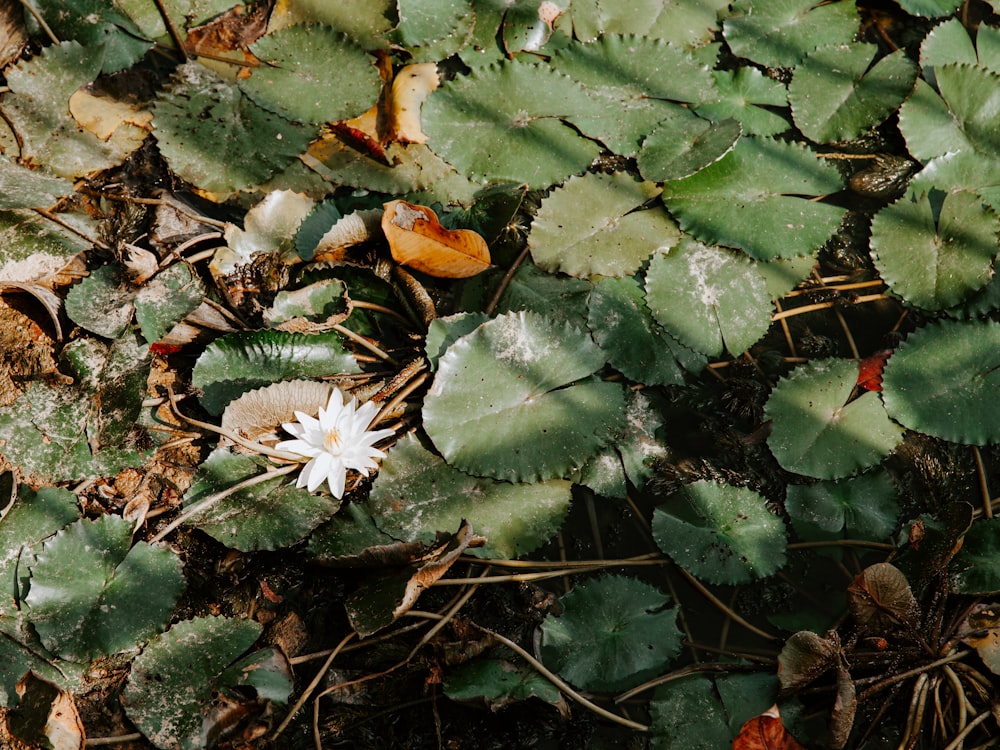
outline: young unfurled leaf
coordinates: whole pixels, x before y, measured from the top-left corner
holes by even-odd
[[[393,257],[397,262],[432,276],[446,278],[465,278],[482,272],[490,267],[490,252],[485,240],[477,233],[469,229],[449,230],[442,227],[435,212],[430,208],[396,200],[386,204],[381,224]]]
[[[894,566],[889,563],[878,563],[868,567],[858,575],[848,589],[848,603],[851,614],[865,632],[876,635],[884,635],[886,631],[903,625],[912,624],[919,611],[916,600],[904,575]]]
[[[837,664],[841,649],[839,638],[835,631],[823,637],[811,631],[799,631],[788,638],[778,657],[778,676],[783,690],[794,691],[811,683]]]

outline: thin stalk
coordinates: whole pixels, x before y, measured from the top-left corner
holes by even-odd
[[[980,491],[983,502],[983,511],[986,518],[993,518],[991,495],[985,468],[981,453],[978,446],[972,446],[973,454],[975,460]]]
[[[485,308],[484,311],[487,316],[491,316],[498,305],[500,300],[520,266],[528,256],[530,250],[527,244],[515,259],[503,276]]]
[[[380,359],[394,366],[398,366],[401,364],[377,346],[373,344],[363,337],[340,324],[333,324],[331,328],[371,352]]]
[[[965,738],[979,725],[992,715],[990,710],[986,710],[979,714],[970,722],[964,728],[943,750],[958,750],[963,746]]]
[[[737,613],[733,611],[706,588],[703,584],[681,567],[677,565],[677,569],[693,587],[697,589],[708,601],[738,624],[759,636],[768,640],[775,641],[781,641],[782,639],[759,628],[748,622]]]
[[[883,689],[896,683],[930,671],[938,667],[963,658],[969,652],[959,651],[930,663],[896,674],[884,679],[880,679],[876,677],[857,680],[856,684],[860,685],[877,680],[874,684],[858,696],[858,703],[862,702]]]
[[[785,318],[817,311],[824,310],[836,307],[838,303],[834,302],[824,302],[800,306],[772,315],[771,318],[772,322],[780,320]],[[851,305],[873,302],[889,299],[888,295],[880,294],[872,294],[859,296],[851,301]]]

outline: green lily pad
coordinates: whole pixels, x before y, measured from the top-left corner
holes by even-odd
[[[501,29],[503,46],[508,56],[512,57],[519,52],[540,52],[553,36],[555,19],[564,12],[570,4],[569,0],[558,0],[554,2],[543,0],[520,0],[508,5],[504,15]],[[557,34],[557,38],[562,38],[562,34]]]
[[[923,78],[932,85],[936,85],[934,74],[934,67],[950,63],[967,63],[973,65],[978,63],[976,51],[968,31],[959,19],[951,18],[935,26],[926,36],[920,46],[920,62]]]
[[[874,62],[879,50],[875,44],[848,44],[823,46],[814,51],[796,68],[788,91],[794,122],[810,140],[822,143],[852,139],[883,121],[907,96],[913,88],[917,74],[917,67],[901,49]]]
[[[394,24],[397,6],[394,0],[368,0],[361,2],[331,3],[327,0],[298,0],[293,4],[285,7],[289,24],[302,23],[318,23],[345,33],[360,44],[366,49],[380,49],[388,47],[386,37]]]
[[[848,403],[858,378],[858,363],[852,360],[831,359],[815,361],[799,367],[775,386],[765,407],[765,414],[774,424],[767,443],[778,461],[786,470],[823,479],[834,479],[849,476],[878,463],[902,441],[903,428],[891,421],[876,392],[866,392]]]
[[[699,116],[718,122],[728,119],[738,120],[747,135],[772,136],[783,132],[791,126],[789,120],[772,109],[788,107],[788,92],[785,84],[766,76],[756,68],[747,66],[732,70],[717,70],[712,72],[718,99],[697,106],[696,111]]]
[[[259,185],[274,175],[305,150],[314,131],[293,123],[259,106],[232,84],[198,63],[185,63],[177,69],[166,92],[159,97],[154,108],[154,127],[160,150],[170,167],[179,175],[202,189],[223,194]]]
[[[572,43],[562,49],[553,57],[551,65],[557,72],[567,75],[584,86],[590,106],[571,115],[567,118],[585,134],[602,142],[615,153],[630,156],[637,152],[643,137],[665,119],[669,122],[687,113],[678,103],[697,103],[713,97],[713,81],[708,68],[688,52],[650,37],[607,35],[592,43]]]
[[[665,424],[663,415],[665,410],[664,405],[655,393],[647,390],[630,392],[625,413],[626,427],[620,439],[615,442],[615,448],[621,456],[621,461],[629,481],[640,490],[654,473],[657,462],[670,456],[670,450],[660,431]]]
[[[422,446],[417,438],[411,434],[393,446],[383,464],[371,492],[368,503],[374,522],[381,531],[398,540],[432,542],[437,533],[458,528],[463,519],[469,522],[477,534],[487,538],[487,546],[471,550],[471,554],[488,557],[513,558],[532,551],[546,542],[557,533],[569,510],[570,498],[570,481],[554,480],[532,484],[516,484],[471,476],[450,466]]]
[[[314,202],[303,194],[288,190],[277,190],[269,193],[248,211],[244,218],[243,228],[227,224],[226,235],[227,246],[216,249],[209,268],[215,274],[229,274],[234,272],[242,265],[252,263],[257,254],[274,254],[284,261],[291,261],[297,256],[294,247],[300,226],[315,206]]]
[[[917,198],[905,196],[879,212],[873,220],[871,244],[873,259],[880,274],[894,293],[913,305],[927,309],[942,309],[959,304],[985,285],[991,277],[997,251],[997,235],[1000,230],[1000,217],[974,193],[924,194]]]
[[[303,260],[308,261],[313,259],[320,241],[327,232],[343,217],[334,200],[326,200],[314,205],[301,221],[296,232],[294,242],[296,254]]]
[[[66,659],[82,662],[100,655],[107,655],[135,647],[165,627],[185,585],[179,558],[170,550],[140,542],[132,545],[132,523],[115,516],[105,516],[95,521],[83,519],[72,524],[44,543],[31,566],[31,584],[25,600],[27,616],[48,650]]]
[[[381,83],[372,58],[350,38],[327,27],[311,25],[299,25],[284,28],[261,38],[250,47],[263,64],[253,68],[250,77],[238,80],[240,89],[258,104],[291,120],[314,123],[347,119],[362,114],[374,104],[378,96]],[[331,76],[330,61],[336,59],[336,74]]]
[[[398,542],[388,535],[380,531],[364,506],[359,503],[349,503],[332,518],[313,532],[309,539],[307,550],[309,556],[320,564],[337,565],[368,565],[372,559],[365,556],[365,550],[387,548]]]
[[[844,209],[809,199],[841,191],[842,181],[836,168],[819,159],[804,147],[763,138],[742,138],[731,153],[690,177],[665,184],[662,199],[684,230],[704,242],[740,248],[756,259],[767,260],[804,255],[823,245],[839,226]]]
[[[638,34],[666,41],[687,48],[698,47],[711,39],[713,34],[718,28],[717,13],[728,5],[726,0],[619,0],[612,4],[597,0],[573,0],[569,11],[574,37],[586,42],[594,41],[603,35],[620,34]]]
[[[742,133],[742,125],[733,118],[713,123],[680,108],[677,116],[668,117],[643,141],[637,164],[641,174],[648,180],[665,181],[682,179],[696,173],[722,158],[734,148]]]
[[[650,703],[651,731],[654,748],[661,750],[717,750],[731,746],[734,734],[730,729],[721,703],[710,678],[702,675],[691,675],[667,683],[657,688]]]
[[[97,268],[78,284],[71,288],[66,296],[65,305],[66,313],[73,322],[91,332],[107,338],[116,338],[124,332],[131,322],[134,311],[134,302],[137,292],[135,288],[127,284],[120,268],[108,265]]]
[[[4,116],[20,136],[20,158],[44,165],[55,174],[69,179],[85,175],[116,165],[140,145],[145,133],[119,127],[107,142],[81,128],[69,112],[68,104],[72,94],[95,79],[103,66],[101,54],[72,40],[45,48],[40,55],[20,63],[5,73],[11,93],[4,95]]]
[[[397,7],[400,22],[393,35],[396,42],[410,51],[414,62],[436,62],[458,52],[464,45],[478,20],[468,0],[399,0]]]
[[[92,453],[89,436],[97,444],[99,428],[95,413],[97,395],[92,391],[68,385],[33,382],[13,405],[0,409],[0,435],[5,436],[5,443],[0,444],[0,452],[12,463],[19,466],[36,480],[67,481],[115,474],[126,467],[142,465],[142,455],[126,441],[123,445],[111,445]],[[108,404],[106,415],[110,424],[120,424],[114,417],[129,419],[128,412],[114,413],[118,407]],[[126,400],[131,410],[141,406],[141,401]]]
[[[184,22],[184,28],[190,28],[204,24],[214,17],[220,15],[233,7],[230,0],[163,0],[162,5],[169,18]],[[147,39],[160,39],[169,35],[161,12],[155,3],[151,4],[141,0],[115,0],[115,5],[128,16]]]
[[[159,341],[179,322],[196,309],[203,301],[205,294],[205,287],[201,280],[187,263],[175,263],[157,275],[140,289],[134,300],[136,320],[146,340],[151,343]]]
[[[1000,518],[978,520],[966,533],[960,550],[952,562],[950,579],[954,590],[957,594],[973,596],[991,596],[1000,591]]]
[[[630,688],[666,670],[681,649],[681,633],[676,624],[678,608],[666,608],[671,599],[648,584],[630,577],[608,575],[581,583],[561,598],[562,614],[558,617],[548,616],[541,626],[542,637],[541,654],[546,665],[576,687],[594,691],[618,691]]]
[[[192,385],[205,391],[199,400],[209,413],[219,416],[230,401],[247,391],[282,380],[306,379],[359,371],[359,367],[353,355],[344,348],[342,338],[336,333],[302,334],[263,330],[228,334],[213,341],[196,361],[192,375]]]
[[[561,181],[570,174],[583,172],[600,152],[596,143],[580,137],[561,120],[575,113],[590,111],[593,107],[585,90],[581,85],[547,67],[518,62],[490,66],[445,85],[429,97],[422,109],[423,128],[429,139],[429,145],[460,172],[478,180],[523,182],[534,188],[542,188]]]
[[[786,542],[784,522],[768,510],[765,499],[752,490],[704,481],[699,481],[683,487],[671,500],[654,511],[652,530],[657,546],[688,572],[711,583],[730,585],[745,583],[774,574],[785,564]]]
[[[883,374],[883,398],[889,415],[907,427],[954,442],[981,445],[1000,441],[1000,401],[995,397],[1000,383],[1000,324],[990,321],[940,321],[911,333],[889,360]]]
[[[145,38],[129,17],[120,11],[115,5],[99,0],[37,0],[32,6],[41,15],[57,38],[61,40],[73,40],[86,47],[90,58],[95,60],[102,73],[114,73],[127,68],[142,58],[153,45],[151,41]],[[37,25],[31,13],[25,13],[26,20],[38,31]]]
[[[18,269],[30,268],[31,278],[53,272],[66,266],[72,258],[90,246],[83,238],[68,229],[48,220],[31,210],[0,210],[0,244],[3,248],[3,258],[0,262],[0,270],[16,263]],[[93,225],[78,214],[59,214],[60,219],[84,232]],[[13,273],[14,280],[28,280],[23,277],[18,279],[19,274]],[[30,263],[22,264],[18,263],[28,259]]]
[[[843,538],[879,541],[886,541],[897,527],[900,510],[894,485],[889,475],[884,472],[872,472],[849,479],[834,481],[824,481],[807,485],[790,485],[787,492],[785,508],[797,533],[804,541]]]
[[[551,273],[558,271],[583,279],[592,275],[618,276],[631,275],[656,248],[678,237],[676,226],[662,208],[638,210],[661,191],[651,183],[638,181],[623,173],[612,174],[589,173],[571,179],[551,193],[543,202],[533,222],[528,241],[535,264]]]
[[[913,94],[900,106],[899,127],[911,154],[923,162],[952,152],[971,151],[988,156],[995,156],[1000,150],[1000,136],[995,127],[995,117],[1000,108],[1000,74],[981,67],[961,64],[948,64],[935,67],[934,73],[940,95],[924,82],[918,82]]]
[[[962,4],[962,0],[900,0],[899,4],[902,9],[909,14],[922,17],[935,18],[949,15],[956,11]]]
[[[605,357],[589,337],[570,325],[561,325],[533,313],[510,313],[491,320],[453,344],[439,360],[438,372],[423,405],[424,429],[449,464],[469,473],[517,482],[565,477],[594,453],[621,427],[624,399],[621,386],[589,376],[604,365]]]
[[[30,556],[27,551],[42,540],[54,534],[80,517],[76,496],[65,489],[54,487],[42,487],[37,492],[23,484],[18,487],[17,496],[0,524],[0,589],[7,593],[18,592],[20,585],[18,578],[27,579]],[[5,595],[0,601],[0,616],[16,616],[13,598]]]
[[[532,262],[524,262],[518,269],[500,300],[496,310],[498,314],[509,312],[528,311],[540,314],[551,320],[582,328],[586,323],[588,315],[587,304],[592,287],[588,281],[567,276],[544,273]]]
[[[425,350],[431,371],[436,370],[438,359],[456,340],[473,331],[490,318],[485,313],[477,312],[466,312],[437,318],[431,322],[425,340]],[[449,528],[455,527],[453,523]]]
[[[280,476],[234,492],[214,503],[204,511],[196,513],[188,519],[187,525],[200,529],[228,547],[242,551],[272,550],[293,545],[335,514],[340,504],[326,494],[313,495],[304,489],[295,487],[287,477]],[[261,463],[248,456],[232,452],[225,448],[217,448],[199,467],[198,472],[185,497],[185,508],[191,508],[201,501],[261,473]]]
[[[22,166],[7,158],[0,158],[0,209],[32,208],[34,207],[43,208],[54,204],[60,196],[70,195],[73,191],[73,184],[69,180]]]
[[[217,696],[233,695],[233,688],[253,688],[260,699],[284,704],[292,688],[292,679],[286,660],[271,649],[256,652],[238,663],[237,658],[255,642],[262,630],[262,626],[251,620],[241,620],[218,617],[199,617],[175,624],[170,630],[156,637],[133,662],[124,694],[125,707],[129,718],[152,743],[165,750],[200,750],[211,744],[205,730],[219,730],[207,716]]]
[[[790,67],[796,65],[816,48],[822,45],[851,43],[857,32],[859,20],[856,8],[849,3],[837,3],[818,4],[811,0],[738,0],[732,4],[732,11],[723,24],[724,35],[734,55],[771,67]]]
[[[533,698],[561,707],[564,700],[558,688],[532,667],[494,659],[476,659],[447,672],[443,688],[445,696],[456,701],[483,703],[493,710],[498,710],[510,704]]]
[[[646,302],[655,320],[684,345],[711,357],[719,356],[726,350],[736,357],[754,344],[769,329],[772,306],[764,279],[753,262],[744,255],[724,248],[714,247],[686,238],[668,252],[656,254],[650,262],[646,277]]]
[[[684,373],[680,358],[688,359],[684,353],[678,355],[682,348],[680,343],[656,323],[644,300],[642,287],[635,278],[603,278],[594,286],[590,296],[588,325],[596,342],[605,352],[610,364],[631,380],[648,385],[681,385],[684,381]]]

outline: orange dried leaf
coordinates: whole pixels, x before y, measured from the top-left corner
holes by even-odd
[[[441,226],[434,211],[427,207],[410,204],[404,201],[397,200],[385,204],[381,224],[393,257],[396,262],[432,276],[443,278],[466,278],[477,274],[490,267],[490,256],[488,244],[479,234],[471,230],[448,230]]]
[[[775,705],[765,712],[749,720],[743,725],[732,746],[733,750],[806,750],[787,730],[781,722],[779,708]]]

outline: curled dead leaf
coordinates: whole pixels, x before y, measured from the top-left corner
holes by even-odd
[[[84,89],[79,89],[71,95],[68,105],[70,113],[80,126],[103,141],[109,141],[118,129],[124,127],[136,129],[135,137],[141,137],[151,129],[152,112],[137,105],[115,100],[108,97],[94,95]]]
[[[490,268],[490,256],[488,244],[479,234],[471,230],[448,230],[442,227],[435,212],[430,208],[396,200],[385,204],[381,224],[393,257],[396,262],[432,276],[443,278],[467,278]]]
[[[734,738],[732,746],[733,750],[806,750],[803,746],[789,733],[782,723],[779,710],[777,705],[773,705],[768,710],[744,723],[738,735]]]
[[[422,130],[420,120],[421,107],[427,96],[438,87],[440,81],[436,63],[421,63],[403,67],[392,80],[389,94],[386,98],[384,117],[386,125],[380,139],[383,145],[393,141],[407,143],[426,143],[428,139]]]
[[[901,571],[890,563],[878,563],[863,570],[849,587],[847,591],[849,609],[853,617],[866,632],[876,634],[913,620],[918,611],[918,606],[907,579]]]
[[[6,718],[7,728],[10,734],[33,747],[49,747],[58,750],[82,750],[86,743],[84,728],[71,694],[54,683],[39,676],[32,671],[28,671],[16,684],[16,691],[19,697],[18,705],[8,713]]]

